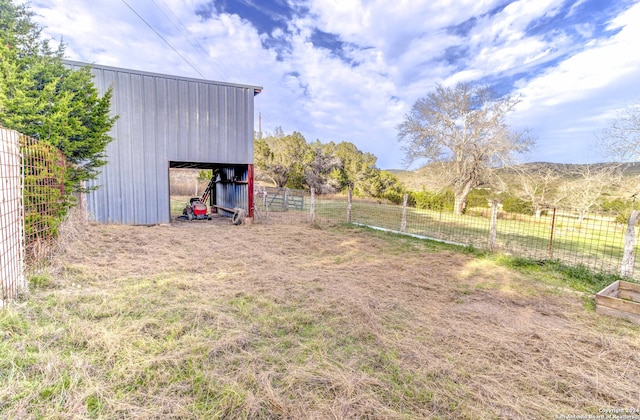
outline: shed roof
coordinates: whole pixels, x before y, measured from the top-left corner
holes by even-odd
[[[95,69],[99,69],[115,71],[122,73],[127,73],[150,76],[183,81],[193,81],[201,83],[223,86],[246,88],[254,90],[254,96],[262,92],[263,87],[261,86],[215,81],[211,80],[195,78],[173,75],[158,73],[137,70],[125,68],[88,63],[71,60],[63,59],[63,63],[70,66],[79,67],[84,67],[88,66]]]

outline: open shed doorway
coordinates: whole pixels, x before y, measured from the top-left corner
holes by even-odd
[[[235,214],[232,209],[242,209],[247,217],[253,217],[253,164],[233,164],[169,161],[169,196],[171,221],[181,220],[186,206],[195,198],[202,198],[209,187],[209,189],[205,203],[209,215],[218,218],[232,218]]]

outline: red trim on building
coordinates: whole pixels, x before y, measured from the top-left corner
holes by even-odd
[[[254,164],[248,164],[248,217],[254,217]]]

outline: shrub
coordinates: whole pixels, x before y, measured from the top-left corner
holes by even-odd
[[[467,208],[474,208],[472,207],[481,208],[489,208],[489,201],[490,191],[486,189],[473,189],[467,197]]]
[[[620,224],[626,226],[628,225],[629,219],[631,215],[631,210],[627,209],[627,210],[622,211],[615,216],[615,223]]]
[[[507,212],[514,213],[529,215],[533,215],[535,212],[533,205],[529,202],[513,196],[507,196],[502,202],[503,210]]]
[[[213,171],[210,169],[203,169],[199,171],[198,180],[203,180],[208,181],[212,178],[213,174]]]
[[[390,202],[394,204],[400,205],[403,203],[404,193],[403,193],[396,191],[387,191],[380,197],[390,201]]]
[[[448,190],[438,193],[431,192],[423,190],[419,192],[412,192],[413,200],[412,200],[416,208],[440,211],[453,211],[454,205],[454,195],[452,191]]]
[[[66,194],[65,185],[65,162],[60,151],[45,142],[29,142],[26,137],[22,139],[21,150],[24,162],[23,170],[23,200],[25,224],[25,239],[27,244],[38,239],[46,239],[57,236],[59,227],[69,208],[74,203],[73,196]]]
[[[632,209],[640,209],[640,204],[633,201],[628,200],[624,200],[620,198],[616,198],[611,200],[602,200],[601,205],[601,209],[606,212],[613,213],[615,216],[615,222],[623,225],[627,225]]]
[[[620,199],[622,198],[614,198],[616,199],[608,200],[604,199],[601,203],[601,209],[606,212],[618,213],[627,212],[634,205],[631,201]]]

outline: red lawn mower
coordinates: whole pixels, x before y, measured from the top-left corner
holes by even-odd
[[[183,210],[183,216],[187,218],[190,221],[195,219],[198,220],[211,220],[211,215],[207,211],[207,207],[206,202],[210,196],[211,191],[215,186],[215,175],[209,183],[202,196],[203,197],[195,197],[190,199],[188,203]]]
[[[207,211],[207,206],[202,201],[200,197],[195,197],[190,199],[189,204],[187,204],[183,210],[183,214],[190,221],[194,219],[201,220],[207,219],[210,220],[211,218]]]

